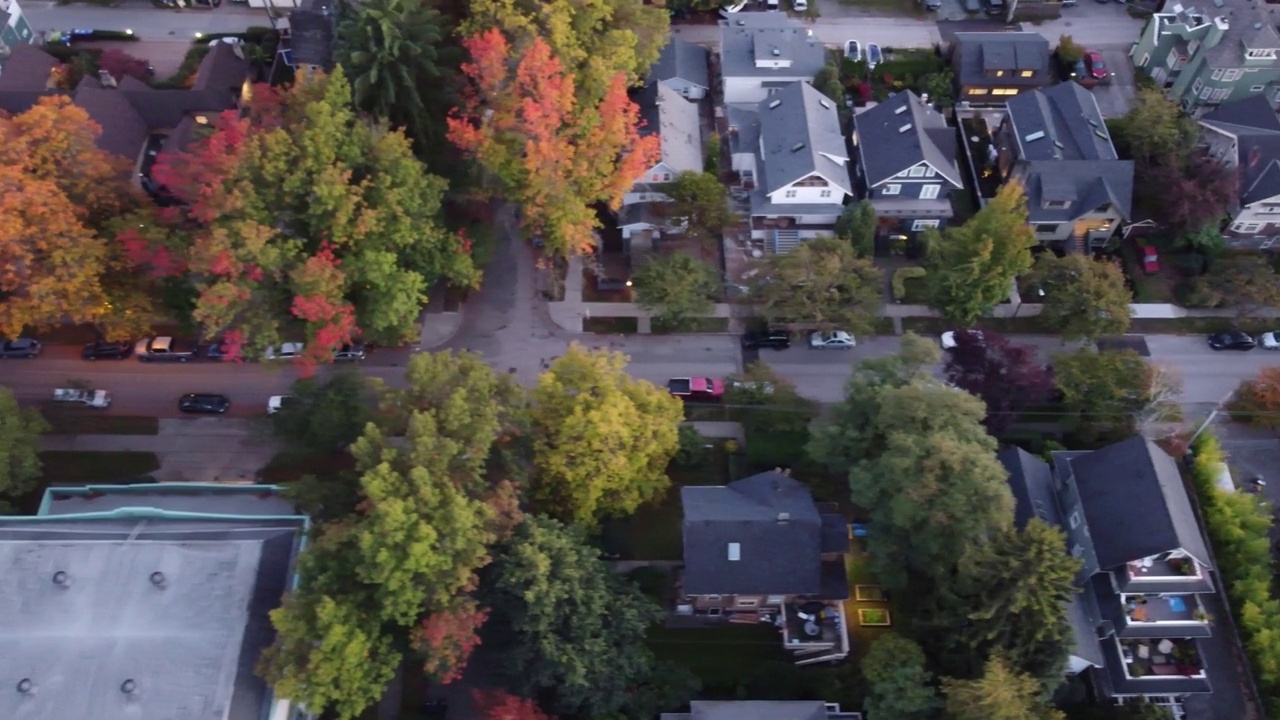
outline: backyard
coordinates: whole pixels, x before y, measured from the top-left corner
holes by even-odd
[[[854,537],[846,562],[846,568],[851,591],[849,599],[845,601],[845,614],[848,619],[847,625],[850,635],[851,656],[856,659],[863,656],[872,642],[889,630],[893,624],[893,616],[890,609],[890,605],[870,569],[870,556],[866,553],[863,539]]]

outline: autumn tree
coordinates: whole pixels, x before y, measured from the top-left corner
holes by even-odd
[[[1002,335],[988,330],[977,332],[961,330],[955,332],[956,346],[949,351],[945,366],[946,377],[950,383],[982,399],[987,409],[985,424],[989,431],[997,436],[1011,425],[1019,411],[1047,400],[1053,389],[1052,377],[1038,360],[1034,346],[1015,345]]]
[[[981,677],[971,680],[943,679],[943,693],[946,698],[946,710],[954,720],[1065,720],[1065,716],[1043,699],[1039,682],[1034,677],[1016,672],[1001,656],[993,656],[986,664]]]
[[[1027,219],[1026,199],[1021,186],[1014,181],[1001,187],[994,198],[963,225],[945,229],[941,234],[928,230],[926,237],[929,271],[927,276],[930,304],[949,320],[967,328],[1009,295],[1014,278],[1030,270],[1032,263],[1030,250],[1037,242]]]
[[[20,408],[12,392],[7,388],[0,386],[0,512],[12,512],[12,501],[35,489],[35,482],[41,473],[41,463],[38,455],[40,435],[50,428],[37,410],[26,408]]]
[[[678,447],[677,425],[683,420],[682,402],[646,381],[632,379],[626,372],[626,356],[612,351],[591,351],[575,343],[542,374],[531,394],[531,409],[534,475],[528,495],[541,512],[576,525],[593,528],[603,517],[628,515],[643,503],[662,497],[671,483],[664,470]]]
[[[1180,381],[1167,371],[1152,365],[1132,350],[1100,351],[1083,350],[1075,353],[1054,355],[1053,362],[1055,382],[1063,397],[1063,406],[1069,417],[1068,421],[1078,433],[1091,438],[1102,437],[1121,438],[1133,434],[1141,425],[1166,417],[1176,416],[1176,398],[1180,392]]]
[[[470,694],[476,707],[479,720],[555,720],[542,711],[534,701],[499,690],[489,689],[483,690],[473,689]]]
[[[836,236],[850,243],[860,257],[870,257],[874,255],[875,249],[875,237],[877,225],[877,217],[874,207],[869,200],[865,199],[846,206],[838,220],[835,229]]]
[[[1181,159],[1175,155],[1156,162],[1139,164],[1135,174],[1135,187],[1138,191],[1138,202],[1154,210],[1153,217],[1165,228],[1180,236],[1208,227],[1216,231],[1226,217],[1231,206],[1238,199],[1238,179],[1235,171],[1202,151]]]
[[[758,271],[751,281],[751,295],[761,314],[772,322],[790,322],[825,329],[841,329],[855,334],[871,334],[883,297],[883,275],[870,259],[859,257],[850,242],[839,238],[825,237],[802,242],[789,253],[768,255],[757,262]]]
[[[544,39],[535,37],[518,52],[501,30],[493,27],[463,40],[471,59],[461,66],[466,83],[460,105],[448,121],[448,138],[500,182],[507,197],[522,204],[521,222],[528,234],[542,236],[548,254],[559,256],[592,251],[596,243],[594,232],[600,222],[594,206],[599,202],[616,209],[636,179],[657,160],[658,135],[639,136],[639,108],[627,97],[628,75],[624,72],[613,73],[597,98],[585,99],[575,96],[576,78]]]
[[[1123,334],[1129,328],[1131,294],[1126,286],[1123,272],[1115,262],[1096,260],[1084,255],[1072,254],[1060,258],[1050,253],[1042,253],[1036,261],[1031,276],[1031,282],[1042,288],[1046,294],[1042,302],[1040,317],[1050,329],[1067,341],[1080,340],[1093,341],[1102,336]]]
[[[636,303],[654,314],[654,319],[664,323],[674,325],[690,318],[709,314],[714,308],[714,297],[722,287],[718,274],[709,264],[686,254],[677,252],[656,256],[634,274],[633,280]]]
[[[1234,394],[1228,406],[1234,420],[1259,427],[1275,429],[1280,427],[1280,367],[1270,367],[1261,369],[1256,377],[1242,381]]]
[[[870,718],[894,718],[898,720],[930,720],[936,717],[942,703],[933,684],[933,677],[927,668],[925,655],[918,644],[897,634],[889,633],[874,639],[859,665],[867,684],[867,696],[865,708]]]
[[[727,188],[716,175],[709,173],[684,172],[677,175],[672,183],[665,187],[664,192],[673,200],[667,211],[669,219],[685,226],[685,232],[705,243],[713,245],[720,239],[725,228],[734,221],[735,217],[730,207]]]
[[[154,70],[147,60],[135,57],[117,48],[107,48],[102,50],[97,59],[99,70],[108,72],[118,83],[125,77],[131,77],[144,83],[150,81],[154,74]]]
[[[1257,314],[1262,309],[1280,307],[1280,277],[1265,257],[1258,255],[1239,255],[1216,260],[1210,271],[1204,278],[1204,285],[1211,290],[1219,301],[1233,305],[1239,318]]]

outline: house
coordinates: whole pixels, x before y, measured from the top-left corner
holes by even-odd
[[[963,181],[956,160],[958,148],[955,129],[948,126],[944,117],[927,103],[927,99],[907,90],[895,94],[874,107],[855,115],[852,142],[856,149],[856,184],[857,194],[870,200],[883,227],[888,221],[894,223],[891,231],[897,233],[914,233],[943,225],[954,216],[949,193],[963,189]]]
[[[1002,105],[1010,98],[1023,92],[1053,84],[1048,40],[1039,34],[1027,32],[964,32],[956,34],[952,49],[951,63],[958,87],[957,102],[967,102],[971,105]]]
[[[1266,6],[1245,0],[1212,0],[1203,11],[1177,3],[1150,17],[1130,55],[1137,71],[1147,74],[1187,111],[1242,99],[1251,95],[1262,94],[1274,105],[1280,102],[1280,35]]]
[[[34,33],[29,23],[25,18],[17,0],[0,0],[0,72],[2,74],[8,59],[18,46],[33,43]]]
[[[278,53],[289,67],[319,69],[327,72],[333,69],[335,61],[334,51],[335,47],[336,17],[333,0],[302,0],[288,14],[287,27],[282,28]]]
[[[1077,640],[1068,664],[1071,674],[1085,673],[1100,696],[1115,699],[1142,697],[1164,704],[1175,704],[1187,696],[1211,692],[1207,657],[1231,657],[1225,638],[1214,635],[1210,617],[1222,607],[1222,599],[1216,596],[1208,552],[1175,461],[1149,439],[1134,437],[1094,451],[1053,452],[1051,465],[1015,447],[1001,452],[998,457],[1008,471],[1016,505],[1016,520],[1022,525],[1036,517],[1065,531],[1070,554],[1083,561],[1075,582],[1081,593],[1066,610]]]
[[[1077,83],[1065,82],[1043,89],[1031,90],[1008,100],[1006,114],[993,138],[998,153],[997,164],[1001,182],[1020,182],[1027,196],[1028,219],[1041,243],[1063,253],[1100,250],[1131,214],[1134,166],[1133,161],[1119,160],[1094,96]]]
[[[820,701],[698,701],[690,702],[690,711],[686,713],[662,713],[659,720],[863,720],[860,712],[842,712],[839,705]]]
[[[682,488],[684,565],[678,612],[724,618],[731,622],[769,622],[781,628],[784,646],[796,653],[797,665],[842,658],[850,651],[842,601],[850,595],[843,556],[849,551],[849,528],[834,507],[816,505],[806,485],[778,472],[763,472],[724,486],[687,486]]]
[[[648,83],[660,83],[675,91],[688,100],[701,100],[710,89],[709,68],[709,51],[704,47],[688,42],[676,37],[671,37],[660,53],[659,58],[650,69]]]
[[[1241,100],[1224,104],[1202,116],[1199,120],[1202,130],[1202,139],[1211,157],[1236,171],[1239,182],[1238,197],[1231,209],[1231,220],[1223,235],[1238,238],[1266,238],[1257,245],[1262,249],[1270,248],[1273,239],[1280,235],[1280,121],[1266,96],[1254,95]]]
[[[106,72],[95,78],[87,76],[71,91],[57,89],[53,82],[52,74],[59,61],[35,46],[23,45],[16,48],[0,78],[0,109],[16,114],[30,109],[41,97],[57,95],[68,96],[76,106],[81,107],[102,129],[97,146],[132,162],[134,174],[146,188],[149,184],[149,172],[159,152],[184,149],[219,113],[236,108],[249,91],[252,67],[239,46],[215,42],[201,61],[191,87],[187,89],[156,89],[128,75],[117,82]]]
[[[0,697],[0,716],[7,718],[76,718],[82,720],[114,720],[125,717],[200,720],[282,720],[306,715],[278,696],[253,671],[260,655],[275,639],[269,615],[295,580],[295,563],[309,524],[273,486],[180,484],[50,487],[36,516],[0,516],[0,629],[0,672],[11,684]]]
[[[732,168],[740,180],[732,194],[745,197],[749,205],[753,240],[765,243],[773,253],[787,253],[803,240],[830,234],[842,211],[845,199],[853,194],[848,155],[835,103],[806,82],[796,81],[772,90],[776,91],[755,105],[730,105],[727,110]]]
[[[735,13],[732,19],[720,21],[720,59],[725,105],[758,103],[781,88],[798,81],[810,82],[828,61],[827,50],[802,23],[791,20],[783,13]]]
[[[659,160],[637,179],[631,191],[624,196],[622,204],[627,205],[640,202],[669,201],[669,197],[662,192],[662,186],[674,180],[682,172],[702,173],[704,162],[699,107],[696,101],[687,100],[676,90],[661,82],[652,82],[634,94],[643,121],[642,134],[656,134],[660,142]]]

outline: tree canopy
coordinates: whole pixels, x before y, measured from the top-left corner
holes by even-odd
[[[1054,388],[1051,376],[1038,360],[1034,346],[1016,345],[1000,334],[985,329],[979,333],[961,330],[955,332],[956,347],[949,351],[945,366],[946,377],[950,383],[982,399],[987,409],[985,425],[992,434],[998,435],[1012,424],[1019,411],[1047,400]]]
[[[858,257],[852,245],[844,239],[825,237],[802,242],[789,253],[767,255],[758,262],[758,272],[751,280],[751,295],[761,314],[772,322],[789,322],[825,329],[840,329],[856,334],[870,334],[883,300],[883,275],[870,259]]]
[[[676,252],[656,256],[634,274],[633,281],[636,303],[654,314],[654,318],[669,324],[677,324],[689,318],[710,314],[714,307],[714,297],[721,285],[718,273],[707,263],[683,253]]]
[[[1280,367],[1261,368],[1255,377],[1242,381],[1235,392],[1228,407],[1234,419],[1258,427],[1275,429],[1280,427]]]
[[[726,227],[734,221],[735,217],[730,207],[727,188],[714,173],[681,172],[663,191],[673,200],[668,210],[669,219],[686,225],[685,232],[707,244],[714,246]]]
[[[1239,255],[1215,260],[1209,273],[1203,279],[1204,283],[1216,296],[1217,301],[1235,306],[1239,317],[1251,316],[1264,308],[1280,307],[1280,277],[1265,257],[1258,255]]]
[[[897,634],[887,633],[873,641],[859,665],[867,684],[867,697],[864,708],[870,718],[893,718],[897,720],[933,720],[941,707],[941,701],[933,684],[932,674],[926,669],[925,655],[918,644]]]
[[[1002,657],[994,656],[987,662],[982,676],[974,680],[943,679],[943,692],[946,697],[946,710],[954,720],[1064,720],[1065,716],[1042,698],[1040,685],[1034,677],[1016,672]]]
[[[794,383],[779,374],[763,361],[757,361],[749,364],[743,372],[733,375],[728,381],[725,394],[725,402],[733,408],[733,417],[742,424],[748,435],[806,434],[809,422],[819,414],[817,404],[799,394]]]
[[[835,229],[836,236],[850,243],[858,255],[862,257],[872,257],[875,251],[875,234],[877,226],[877,217],[874,207],[869,200],[864,199],[846,206],[838,220]]]
[[[1053,362],[1055,381],[1062,394],[1064,408],[1071,416],[1069,421],[1077,432],[1089,437],[1110,437],[1118,439],[1132,434],[1144,423],[1173,411],[1173,402],[1180,388],[1176,378],[1155,367],[1131,350],[1097,352],[1083,350],[1075,353],[1054,355]]]
[[[360,436],[371,416],[367,384],[362,375],[352,369],[331,375],[323,381],[312,378],[300,379],[293,384],[291,394],[278,412],[270,417],[277,436],[302,449],[327,451],[339,451],[347,448]]]
[[[1125,283],[1123,273],[1116,263],[1093,259],[1084,255],[1072,254],[1059,258],[1050,253],[1042,253],[1036,261],[1032,273],[1032,282],[1039,285],[1046,293],[1039,317],[1066,341],[1080,340],[1093,341],[1102,336],[1123,334],[1129,328],[1131,295]]]
[[[38,411],[27,408],[20,408],[12,392],[8,388],[0,387],[0,512],[12,512],[10,502],[35,489],[35,481],[40,477],[42,466],[38,455],[40,435],[50,428]]]

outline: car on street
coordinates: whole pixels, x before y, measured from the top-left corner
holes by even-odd
[[[733,4],[729,4],[723,7],[723,11],[729,13],[737,13],[744,9],[748,3],[748,0],[741,0],[743,1]]]
[[[1082,80],[1087,77],[1088,71],[1082,56],[1073,63],[1071,71],[1071,78],[1075,80]]]
[[[733,379],[726,380],[726,389],[748,393],[763,395],[773,395],[775,387],[772,383],[764,381],[748,381]]]
[[[792,341],[788,332],[780,330],[759,330],[745,333],[741,338],[741,348],[748,350],[754,350],[764,348],[771,348],[779,351],[788,349]]]
[[[12,340],[5,340],[0,343],[0,358],[36,358],[42,351],[42,343],[32,338],[26,338],[20,337]]]
[[[868,70],[872,70],[883,61],[883,57],[880,46],[874,43],[869,43],[866,48],[867,54],[866,59]]]
[[[1255,339],[1246,333],[1238,331],[1228,331],[1211,334],[1208,338],[1209,347],[1214,350],[1238,350],[1245,351],[1253,349],[1256,345]]]
[[[1004,16],[1006,12],[1006,5],[1004,0],[983,0],[985,5],[985,11],[987,15],[994,16]]]
[[[850,39],[845,44],[845,57],[854,62],[860,62],[862,58],[861,45],[856,39]]]
[[[691,378],[676,378],[669,380],[667,386],[670,394],[687,401],[717,401],[723,397],[725,389],[725,383],[721,380],[704,377],[695,377]]]
[[[160,336],[141,340],[135,345],[134,354],[140,362],[188,362],[198,356],[199,348],[195,343],[188,343],[169,336]]]
[[[119,342],[97,341],[85,345],[82,350],[82,359],[92,361],[102,359],[112,359],[117,360],[129,358],[133,350],[133,342]]]
[[[1263,333],[1259,338],[1259,343],[1264,349],[1271,350],[1280,350],[1280,330]]]
[[[951,350],[957,347],[957,333],[967,333],[973,337],[980,343],[983,339],[983,333],[979,330],[960,330],[958,331],[948,331],[941,334],[940,339],[940,344],[943,350]]]
[[[1151,246],[1145,245],[1139,247],[1144,273],[1151,275],[1159,274],[1160,270],[1159,257],[1157,250]]]
[[[835,330],[837,331],[818,331],[811,334],[809,338],[809,344],[811,348],[820,349],[853,349],[856,345],[856,340],[853,335],[845,331]]]
[[[792,0],[792,5],[794,11],[799,13],[806,12],[808,7],[807,0]]]
[[[304,343],[290,342],[286,342],[277,347],[276,346],[268,347],[264,352],[263,359],[270,361],[296,359],[302,355],[305,348]]]
[[[980,13],[982,10],[981,0],[961,0],[962,9],[967,13],[974,14]]]
[[[367,355],[366,346],[361,343],[349,343],[343,345],[333,352],[333,358],[334,362],[356,362],[364,360]]]
[[[1092,50],[1085,52],[1084,59],[1089,72],[1089,76],[1098,81],[1103,81],[1110,77],[1110,73],[1100,52]]]
[[[292,403],[293,399],[293,395],[278,395],[269,397],[268,401],[267,410],[268,414],[275,414],[288,405]]]
[[[230,399],[225,396],[217,394],[192,393],[183,395],[179,400],[178,407],[181,412],[187,413],[210,414],[225,414],[231,405]]]

